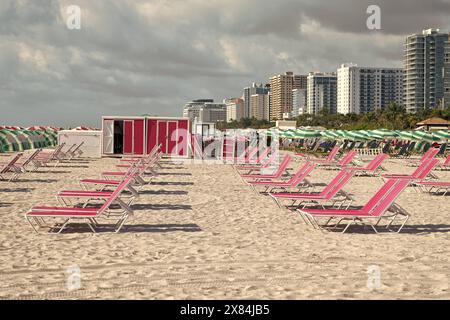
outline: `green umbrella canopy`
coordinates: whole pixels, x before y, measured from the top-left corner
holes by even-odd
[[[1,144],[0,148],[1,152],[5,152],[22,151],[27,149],[26,146],[28,145],[22,143],[21,138],[21,137],[17,135],[17,133],[13,130],[3,129],[5,130],[0,130],[0,144]]]
[[[434,132],[433,131],[432,135],[440,139],[441,140],[450,140],[450,131],[448,130],[442,130]]]
[[[371,133],[372,134],[383,137],[384,138],[393,138],[397,137],[397,132],[393,130],[381,129],[377,129],[375,130],[369,130]]]
[[[371,140],[371,138],[367,136],[367,135],[357,131],[346,131],[345,135],[349,140],[360,141],[366,141]]]
[[[340,139],[341,137],[342,136],[335,131],[333,130],[324,130],[326,131],[321,131],[320,133],[323,138],[334,139]]]
[[[438,141],[441,139],[435,136],[434,136],[430,133],[422,131],[413,131],[412,134],[415,140],[419,141],[434,142]]]

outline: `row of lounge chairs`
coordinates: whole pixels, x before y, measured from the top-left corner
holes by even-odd
[[[56,197],[61,206],[53,206],[43,205],[33,206],[24,216],[36,232],[43,230],[58,234],[66,228],[69,223],[85,223],[94,234],[106,224],[110,225],[110,221],[114,221],[113,228],[114,232],[119,232],[126,221],[133,213],[131,205],[139,194],[139,189],[149,182],[144,180],[144,174],[156,175],[156,171],[160,166],[161,153],[160,146],[156,146],[149,155],[139,158],[131,158],[121,159],[120,163],[116,165],[116,170],[102,173],[100,178],[84,179],[79,181],[81,188],[77,190],[62,190],[57,193]]]
[[[0,162],[0,180],[14,181],[22,174],[35,171],[41,167],[46,167],[53,164],[55,167],[62,161],[70,160],[82,156],[83,152],[81,148],[84,142],[78,144],[74,144],[66,150],[64,152],[65,143],[60,144],[53,151],[45,151],[41,149],[32,150],[26,157],[23,153],[18,153],[14,155],[6,162]]]
[[[235,165],[234,167],[244,182],[256,191],[269,196],[281,207],[285,207],[300,214],[304,221],[316,229],[324,230],[341,228],[345,233],[351,225],[356,224],[368,225],[377,233],[382,226],[391,231],[400,232],[409,218],[409,213],[395,202],[398,197],[407,187],[411,186],[420,191],[446,193],[450,191],[450,182],[439,181],[432,170],[439,166],[442,170],[449,169],[450,156],[442,164],[435,157],[440,150],[434,147],[427,151],[421,159],[415,160],[407,160],[405,164],[419,166],[410,174],[390,174],[384,173],[383,163],[390,157],[384,153],[377,154],[366,166],[352,166],[351,163],[355,156],[355,152],[351,151],[342,155],[341,159],[336,159],[340,148],[336,145],[326,158],[320,159],[301,154],[293,156],[286,154],[278,165],[275,164],[273,154],[263,160],[258,158],[254,165]],[[363,207],[351,208],[353,197],[342,189],[353,177],[362,175],[375,177],[379,177],[384,184]],[[326,168],[329,164],[340,172],[321,190],[317,191],[306,177],[314,174],[314,169],[321,166]],[[303,162],[291,176],[287,171],[289,164],[294,158]],[[267,173],[263,170],[271,165],[275,168],[273,173]],[[393,225],[396,221],[400,222],[398,228],[394,229]],[[283,205],[288,201],[290,205]]]

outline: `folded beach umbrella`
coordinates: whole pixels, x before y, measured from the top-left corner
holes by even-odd
[[[397,130],[399,131],[395,131],[397,135],[397,138],[401,140],[416,140],[413,135],[411,131],[401,131]]]
[[[369,130],[370,133],[375,135],[378,136],[385,138],[383,139],[394,138],[398,136],[397,132],[393,130],[381,129],[377,129],[375,130]]]
[[[343,134],[343,138],[354,141],[366,141],[371,139],[364,134],[363,134],[356,131],[344,131]]]
[[[324,130],[326,131],[321,131],[320,133],[323,138],[334,139],[332,140],[341,139],[341,135],[336,132],[337,131],[331,130]]]
[[[322,137],[321,132],[316,130],[312,130],[296,129],[295,132],[296,138],[301,139],[307,139],[318,138]]]
[[[430,133],[422,131],[413,131],[412,134],[415,140],[419,141],[434,142],[439,141],[440,139],[440,138],[435,136]]]
[[[26,149],[17,135],[13,130],[11,130],[5,129],[0,131],[0,148],[1,152],[3,152],[22,151]]]
[[[440,139],[441,140],[450,140],[450,130],[441,130],[439,131],[433,132],[432,135]]]

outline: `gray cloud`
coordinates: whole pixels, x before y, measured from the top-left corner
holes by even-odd
[[[101,115],[110,114],[136,115],[146,113],[164,115],[180,115],[185,101],[206,96],[217,99],[242,95],[242,88],[252,82],[268,81],[269,76],[289,70],[300,73],[306,73],[313,70],[332,71],[341,63],[350,61],[362,65],[401,66],[404,36],[432,26],[450,30],[450,0],[431,0],[426,2],[417,0],[375,1],[348,0],[330,1],[296,0],[273,1],[265,0],[147,0],[60,0],[1,0],[0,5],[0,96],[1,124],[19,125],[48,124],[71,126],[82,124],[99,126]],[[369,4],[378,4],[382,11],[382,31],[371,31],[366,28],[366,9]],[[82,12],[82,30],[68,30],[65,25],[67,5],[80,5]]]

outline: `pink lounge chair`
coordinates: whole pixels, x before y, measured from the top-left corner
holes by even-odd
[[[280,178],[285,170],[287,169],[288,165],[292,158],[289,154],[286,154],[282,161],[276,169],[272,174],[262,174],[264,173],[256,174],[242,174],[240,175],[242,179],[259,179],[257,180],[264,179],[276,179]]]
[[[290,207],[304,207],[310,204],[321,204],[325,202],[331,202],[333,207],[336,203],[340,203],[339,208],[343,205],[348,202],[347,207],[349,206],[353,200],[349,194],[342,190],[346,183],[350,181],[354,174],[354,171],[343,169],[329,183],[321,192],[315,193],[289,192],[271,193],[269,194],[281,209],[281,201],[286,200],[292,201]]]
[[[450,154],[443,163],[438,165],[436,168],[436,169],[443,170],[450,170]]]
[[[304,158],[307,158],[316,162],[317,163],[329,163],[335,161],[335,158],[340,149],[340,146],[335,146],[330,152],[327,156],[327,157],[323,159],[317,158],[309,158],[309,155],[306,154],[296,153],[296,157],[297,156]]]
[[[262,151],[259,155],[254,164],[244,165],[236,165],[233,167],[237,170],[258,170],[261,168],[266,168],[270,166],[276,158],[278,154],[275,152],[271,154],[269,158],[266,159],[268,155],[270,151],[270,147],[268,147]],[[265,159],[267,160],[265,162],[264,159]]]
[[[419,182],[414,182],[413,185],[421,191],[423,192],[427,192],[431,194],[446,196],[450,191],[450,182],[448,181],[421,181]]]
[[[42,150],[43,149],[36,149],[35,151],[31,153],[27,159],[23,162],[19,162],[15,163],[15,167],[17,168],[23,173],[27,172],[27,166],[33,163],[33,161],[39,154]]]
[[[20,170],[16,165],[17,161],[21,158],[23,154],[22,153],[18,153],[7,162],[0,167],[0,179],[2,180],[6,180],[4,176],[5,175],[11,173],[13,173],[8,181],[9,182],[17,178],[18,174],[20,174]]]
[[[311,162],[306,162],[297,172],[297,173],[288,180],[269,181],[265,180],[259,181],[261,180],[250,180],[245,182],[251,186],[256,193],[256,187],[260,186],[261,187],[265,187],[265,190],[261,193],[266,193],[274,191],[276,189],[284,189],[284,190],[292,188],[298,188],[300,185],[305,186],[310,186],[310,183],[306,179],[315,167],[315,164]]]
[[[411,181],[407,179],[389,179],[373,197],[360,209],[298,209],[298,210],[305,222],[311,224],[314,228],[322,230],[330,226],[329,223],[335,219],[339,220],[332,228],[337,228],[342,221],[349,221],[341,233],[345,233],[352,224],[361,223],[365,225],[365,222],[369,222],[369,224],[376,233],[379,233],[376,228],[382,219],[388,219],[386,229],[389,229],[398,216],[403,216],[404,218],[400,226],[396,232],[399,233],[409,218],[409,214],[395,202],[398,197],[406,188]],[[319,223],[320,219],[327,219],[323,225]],[[371,223],[370,220],[375,220],[375,223]],[[387,211],[391,212],[388,215]]]
[[[346,167],[346,169],[350,170],[355,171],[355,175],[377,176],[379,171],[383,170],[382,163],[388,158],[389,158],[388,154],[380,153],[369,163],[364,167]]]
[[[325,162],[318,162],[314,161],[318,166],[322,166],[329,169],[339,169],[346,166],[350,164],[357,155],[357,151],[353,150],[352,150],[342,157],[337,161]]]
[[[432,171],[434,167],[438,164],[439,160],[434,158],[430,158],[432,159],[425,160],[413,173],[409,175],[405,174],[385,174],[381,175],[382,180],[383,179],[403,179],[416,180],[421,181],[425,179],[429,176],[433,177],[432,175]]]
[[[117,188],[103,204],[100,208],[55,207],[47,206],[36,206],[30,209],[25,215],[26,219],[38,234],[40,229],[45,227],[51,230],[58,227],[59,224],[47,225],[45,220],[49,218],[55,220],[63,220],[56,233],[60,233],[67,225],[69,223],[73,221],[84,221],[94,233],[96,232],[95,227],[99,226],[97,219],[104,216],[108,218],[107,212],[112,204],[117,204],[124,210],[118,215],[113,216],[117,221],[115,225],[115,232],[119,232],[126,220],[133,212],[129,206],[119,199],[120,194],[124,191],[126,187],[131,181],[131,176],[120,183]]]
[[[432,147],[428,149],[421,158],[420,160],[413,160],[409,159],[406,163],[406,165],[415,167],[419,166],[425,161],[434,158],[439,152],[439,148],[436,148]]]
[[[65,143],[63,143],[59,145],[51,152],[45,152],[43,151],[38,154],[32,161],[36,169],[39,167],[44,167],[48,165],[51,161],[56,161],[55,166],[55,167],[60,163],[61,159],[61,155],[62,149],[65,145]]]

